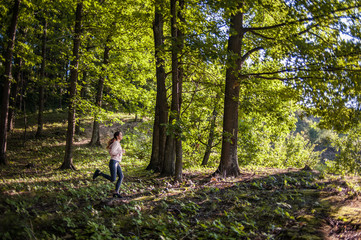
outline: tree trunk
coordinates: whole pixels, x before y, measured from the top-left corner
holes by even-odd
[[[167,134],[165,146],[164,160],[162,164],[161,176],[172,176],[174,175],[175,167],[175,140],[174,136],[168,135]],[[173,117],[170,117],[170,121],[171,119]]]
[[[174,180],[177,182],[182,182],[182,169],[183,165],[182,156],[183,152],[182,145],[182,141],[180,137],[181,136],[177,136],[177,137],[175,140],[175,148],[176,152],[175,155],[176,159],[175,168],[175,173]]]
[[[12,76],[11,75],[12,62],[14,47],[16,32],[20,6],[20,0],[15,0],[15,2],[12,11],[12,17],[8,33],[7,47],[4,56],[5,61],[4,65],[4,69],[5,69],[3,78],[4,78],[3,92],[2,101],[1,113],[0,126],[0,165],[7,165],[6,153],[7,137],[8,117],[9,107],[10,85]]]
[[[155,114],[153,126],[152,145],[152,150],[150,162],[147,167],[146,170],[152,170],[155,172],[160,172],[159,168],[160,166],[159,162],[160,152],[160,141],[159,143],[160,137],[160,122],[159,111],[160,113],[159,106],[158,91],[157,89],[156,103],[155,110]],[[158,84],[158,80],[157,78],[157,82]]]
[[[76,88],[78,75],[79,55],[79,51],[81,39],[80,40],[81,34],[81,26],[82,14],[83,2],[77,3],[75,25],[73,41],[73,60],[71,61],[70,74],[70,81],[69,100],[68,121],[68,125],[66,139],[66,145],[64,161],[60,169],[75,169],[73,162],[72,156],[73,150],[73,142],[75,126],[76,92]]]
[[[39,98],[39,103],[38,122],[38,126],[36,134],[36,138],[38,138],[42,135],[43,127],[43,118],[44,106],[45,98],[44,100],[45,84],[45,75],[46,55],[46,49],[47,29],[47,22],[45,18],[44,20],[43,38],[42,41],[42,59],[40,75],[40,79]]]
[[[239,176],[240,172],[238,163],[237,146],[238,120],[238,107],[240,83],[239,80],[238,75],[241,69],[241,46],[244,33],[243,26],[243,14],[239,12],[231,16],[228,45],[228,66],[226,72],[225,98],[224,105],[223,130],[222,147],[220,164],[217,171],[224,177]]]
[[[15,81],[14,82],[11,86],[10,96],[9,103],[8,119],[7,128],[7,132],[11,132],[13,130],[14,126],[15,119],[16,105],[16,100],[18,89],[18,84],[16,75],[18,75],[18,73],[16,72],[14,77]]]
[[[176,40],[177,71],[177,115],[176,117],[179,124],[181,123],[181,116],[182,94],[183,73],[183,69],[181,57],[184,45],[184,33],[177,26],[176,31],[177,35]],[[175,169],[175,181],[182,182],[182,171],[183,161],[182,154],[183,156],[182,145],[182,135],[181,128],[177,127],[175,143],[176,158]],[[178,0],[179,4],[179,10],[177,15],[181,23],[185,23],[185,19],[183,15],[184,4],[184,0]]]
[[[100,137],[100,125],[98,120],[96,120],[97,116],[96,115],[93,123],[93,127],[92,136],[91,140],[89,144],[91,146],[101,146]]]
[[[167,127],[172,128],[169,132],[166,138],[165,153],[162,166],[161,175],[164,176],[173,176],[175,171],[175,154],[176,156],[175,147],[175,133],[173,123],[176,118],[177,107],[178,103],[177,94],[178,72],[178,66],[176,46],[177,33],[176,22],[177,21],[176,6],[177,0],[170,0],[171,21],[172,53],[172,94],[171,111],[169,117],[169,125],[173,125]]]
[[[88,76],[87,71],[84,70],[83,72],[83,76],[81,84],[80,98],[84,99],[85,97],[86,92],[86,88],[87,76]],[[81,133],[81,118],[84,114],[84,111],[80,110],[78,113],[78,114],[75,127],[75,135],[80,135]]]
[[[69,66],[68,60],[67,60],[65,65],[64,68],[65,73],[63,74],[61,74],[62,81],[64,82],[68,82],[68,78]],[[64,94],[63,87],[60,86],[59,89],[59,108],[62,109],[63,107],[63,96]]]
[[[24,131],[22,139],[23,142],[22,143],[24,147],[27,139],[27,128],[28,124],[26,110],[26,98],[24,97],[23,96],[22,101],[23,115]]]
[[[162,1],[158,0],[155,3],[155,17],[153,25],[154,41],[155,49],[156,69],[157,87],[157,91],[155,113],[155,117],[153,129],[153,134],[152,153],[150,162],[148,166],[147,165],[147,170],[152,170],[159,173],[162,168],[162,161],[164,157],[166,137],[166,131],[165,126],[167,122],[167,112],[168,108],[166,96],[166,88],[165,84],[166,76],[164,66],[164,60],[162,54],[162,50],[164,47],[164,42],[163,25],[164,21],[163,12]]]
[[[183,46],[182,39],[182,34],[179,30],[177,24],[177,18],[181,17],[180,13],[177,13],[177,4],[178,0],[171,0],[171,25],[172,47],[172,92],[171,113],[169,117],[169,123],[173,126],[171,126],[171,133],[167,137],[166,142],[165,153],[161,175],[165,176],[169,176],[174,175],[177,180],[181,180],[181,173],[182,159],[181,134],[179,126],[180,122],[181,93],[182,91],[182,69],[179,63],[180,62],[179,57]],[[178,1],[181,9],[183,6],[183,2]],[[174,167],[177,165],[177,169]],[[175,122],[175,125],[172,123]],[[177,161],[177,164],[174,162]]]
[[[38,120],[38,124],[37,131],[35,137],[38,138],[42,135],[43,129],[43,121],[44,103],[44,96],[45,88],[43,84],[41,84],[41,86],[39,88],[39,105]]]
[[[17,110],[18,95],[21,83],[21,75],[22,59],[18,57],[15,61],[16,70],[15,71],[14,79],[15,81],[11,88],[11,95],[9,103],[9,107],[8,124],[8,132],[10,132],[13,130],[15,123],[16,110]]]
[[[205,166],[209,163],[208,162],[210,156],[211,150],[213,146],[214,135],[216,123],[216,120],[218,113],[215,106],[212,114],[210,126],[210,130],[207,144],[206,149],[202,162],[201,166]]]
[[[23,105],[25,93],[26,85],[25,72],[23,71],[21,71],[20,75],[19,73],[20,80],[19,93],[20,93],[18,97],[18,104],[17,108],[21,111],[23,111]]]
[[[174,127],[173,123],[176,118],[177,107],[178,103],[177,93],[178,73],[178,66],[176,46],[177,32],[176,24],[177,22],[177,0],[171,0],[170,3],[171,25],[172,45],[172,94],[171,111],[169,115],[169,124],[168,128],[172,128],[168,132],[165,144],[164,156],[161,173],[162,176],[173,176],[175,171],[175,154],[176,156],[175,147],[175,134]]]
[[[109,62],[109,55],[110,47],[106,45],[104,49],[103,62],[103,64],[100,78],[99,79],[98,86],[96,98],[96,105],[99,109],[96,111],[100,111],[102,104],[103,88],[104,90],[105,73],[107,66]],[[91,143],[90,141],[89,145],[94,146],[101,146],[100,137],[100,133],[99,129],[100,125],[99,123],[98,114],[96,113],[94,117],[93,129],[92,134]]]

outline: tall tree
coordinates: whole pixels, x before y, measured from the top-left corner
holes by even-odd
[[[213,111],[210,118],[210,127],[208,139],[206,146],[206,148],[201,165],[204,166],[205,166],[209,163],[208,162],[211,152],[213,145],[213,143],[215,136],[216,120],[218,115],[217,108],[217,104],[215,104]]]
[[[19,87],[21,70],[22,63],[22,59],[17,57],[14,61],[14,82],[11,86],[10,96],[9,105],[8,122],[8,126],[7,131],[10,132],[13,130],[15,122],[16,109],[16,105]]]
[[[184,75],[183,67],[182,56],[184,45],[184,31],[183,33],[184,26],[178,27],[176,29],[177,38],[176,36],[176,55],[177,59],[173,59],[178,61],[177,72],[177,90],[176,95],[177,93],[176,110],[177,112],[176,119],[178,123],[178,126],[176,130],[175,147],[176,156],[175,169],[175,175],[174,177],[175,181],[181,182],[182,180],[183,157],[182,138],[182,127],[180,127],[182,121],[181,120],[182,90],[183,81]],[[179,9],[176,13],[179,20],[180,24],[185,24],[185,19],[183,11],[184,11],[185,1],[183,0],[179,0]]]
[[[220,164],[218,169],[221,175],[226,176],[238,176],[240,173],[238,165],[237,144],[238,122],[238,104],[240,85],[238,77],[242,66],[241,61],[242,56],[241,55],[242,40],[246,31],[243,30],[243,14],[241,11],[242,4],[236,12],[231,15],[230,20],[230,25],[228,45],[228,61],[226,73],[225,98],[224,103],[223,130],[222,148]]]
[[[47,21],[45,17],[44,18],[43,33],[42,42],[42,46],[41,53],[42,59],[40,71],[40,76],[39,99],[38,120],[38,126],[36,134],[36,137],[40,137],[42,135],[43,127],[43,120],[44,104],[45,98],[44,100],[45,84],[45,80],[44,82],[45,77],[46,57],[46,51],[47,31]]]
[[[83,3],[82,1],[79,1],[76,6],[75,19],[75,23],[73,41],[73,57],[71,62],[70,71],[69,101],[68,118],[68,123],[66,139],[66,144],[64,160],[63,165],[59,168],[64,169],[75,169],[72,156],[73,152],[73,145],[75,126],[76,121],[75,117],[76,101],[76,89],[78,76],[79,56],[79,52],[81,41],[81,33],[82,29],[81,25],[82,21]]]
[[[348,101],[348,97],[338,95],[341,89],[346,95],[345,86],[354,84],[354,78],[348,83],[341,75],[352,76],[354,63],[341,66],[344,61],[348,62],[350,58],[345,55],[335,53],[342,48],[339,43],[340,32],[348,28],[343,22],[347,19],[358,19],[360,4],[353,0],[347,1],[330,0],[326,2],[309,4],[304,1],[291,2],[283,1],[274,1],[272,5],[266,3],[262,1],[256,3],[251,1],[243,0],[240,6],[237,1],[229,1],[224,15],[230,17],[225,94],[222,149],[221,160],[217,171],[223,176],[239,176],[237,145],[239,98],[240,87],[245,88],[254,81],[262,79],[278,81],[291,91],[296,93],[293,98],[297,101],[306,103],[310,106],[315,105],[323,105],[324,109],[329,109],[339,105],[344,105]],[[330,78],[330,69],[335,69],[335,74]],[[297,91],[303,92],[303,96],[298,95]],[[330,61],[334,64],[336,68],[330,66]]]
[[[166,137],[166,123],[167,125],[168,108],[166,92],[166,79],[164,55],[164,15],[164,3],[160,0],[156,0],[154,4],[155,12],[153,24],[154,47],[155,49],[156,73],[157,87],[156,101],[154,122],[153,131],[153,135],[152,152],[150,162],[148,166],[147,165],[147,170],[153,170],[159,173],[162,168],[162,162],[164,158],[164,152]]]
[[[176,179],[181,178],[182,150],[180,124],[181,97],[182,93],[182,86],[183,70],[180,64],[180,58],[183,45],[183,37],[179,27],[180,12],[184,6],[184,2],[180,0],[171,0],[170,4],[171,22],[172,53],[171,54],[172,64],[171,68],[172,70],[172,97],[168,128],[169,128],[168,134],[166,139],[165,152],[161,174],[165,176],[170,176],[175,174],[175,166],[176,160],[178,165]]]
[[[15,0],[14,5],[12,11],[12,16],[10,25],[8,31],[7,47],[4,55],[5,63],[4,62],[5,70],[3,80],[4,80],[2,102],[1,112],[0,127],[0,165],[6,165],[7,163],[6,155],[7,141],[7,134],[8,120],[9,104],[10,88],[12,76],[11,73],[13,58],[13,54],[15,39],[18,20],[20,9],[20,4],[21,0]]]
[[[99,128],[100,126],[97,112],[100,111],[102,104],[103,93],[105,77],[105,73],[107,66],[109,62],[109,55],[110,47],[108,46],[109,42],[108,40],[104,48],[103,59],[103,63],[101,69],[101,74],[99,78],[97,89],[96,100],[96,107],[98,108],[94,117],[93,126],[92,136],[91,140],[89,144],[93,146],[99,146],[101,145],[100,138],[100,133]]]

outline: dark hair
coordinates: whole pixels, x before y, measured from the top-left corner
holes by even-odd
[[[106,148],[109,149],[111,144],[114,142],[121,133],[120,131],[116,131],[114,134],[114,137],[108,141],[107,146]]]

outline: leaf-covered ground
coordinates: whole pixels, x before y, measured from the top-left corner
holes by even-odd
[[[129,149],[123,163],[125,177],[122,187],[123,199],[111,199],[114,184],[100,178],[93,181],[91,175],[96,168],[107,171],[107,154],[104,148],[91,148],[84,144],[90,139],[79,138],[74,150],[74,161],[77,171],[63,171],[57,169],[62,162],[64,147],[64,125],[48,125],[45,137],[38,140],[32,138],[33,131],[29,128],[27,141],[23,142],[22,131],[16,131],[10,135],[8,155],[11,165],[0,168],[0,239],[7,239],[361,239],[361,182],[360,178],[330,175],[323,173],[298,169],[276,169],[256,168],[242,169],[242,175],[238,178],[223,179],[210,177],[213,169],[185,170],[183,184],[174,184],[170,178],[160,178],[155,174],[145,171],[146,159],[140,159],[136,149]]]

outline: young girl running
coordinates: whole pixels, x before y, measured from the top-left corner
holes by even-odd
[[[122,156],[125,152],[125,150],[121,148],[120,141],[121,141],[123,137],[121,132],[118,131],[114,133],[114,137],[108,141],[107,148],[111,158],[109,163],[110,175],[110,176],[101,172],[98,168],[96,170],[93,175],[93,180],[95,180],[99,175],[107,179],[112,182],[116,181],[115,180],[118,175],[118,180],[117,180],[115,188],[115,192],[113,195],[113,197],[123,198],[122,197],[119,192],[120,187],[123,179],[123,175],[120,163],[122,159]]]

